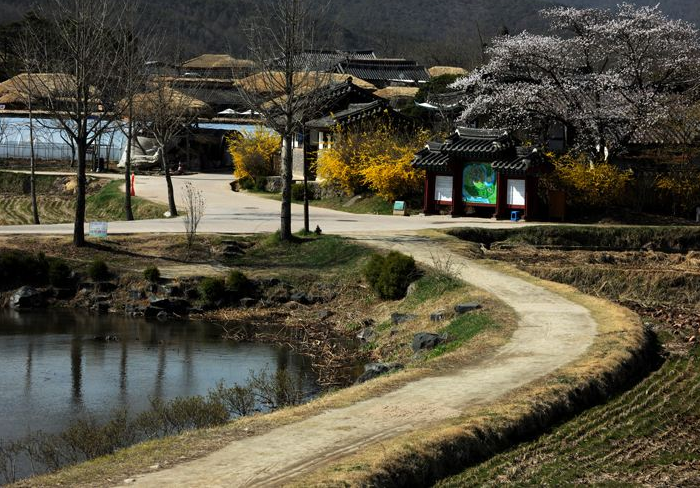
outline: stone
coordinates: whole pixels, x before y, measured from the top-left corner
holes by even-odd
[[[29,286],[23,286],[13,293],[10,299],[10,307],[14,309],[28,309],[41,307],[45,305],[45,299],[42,293],[34,288]]]
[[[149,301],[150,306],[163,309],[169,309],[170,307],[170,300],[167,298],[163,298],[155,296],[150,296]]]
[[[433,322],[441,322],[445,320],[446,318],[446,314],[444,310],[440,310],[432,313],[431,312],[430,319]]]
[[[286,302],[288,303],[283,304],[284,307],[291,310],[296,310],[302,307],[303,305],[298,302],[292,301]]]
[[[101,301],[96,303],[93,307],[94,310],[99,314],[105,314],[109,313],[110,306],[110,302]]]
[[[156,316],[157,320],[162,321],[167,321],[169,318],[169,313],[164,310],[159,311]]]
[[[154,306],[149,306],[144,309],[143,313],[146,318],[156,318],[159,313],[165,311],[161,308],[153,307]]]
[[[409,314],[395,312],[391,314],[391,320],[394,325],[397,325],[415,320],[417,316],[413,314]]]
[[[76,295],[76,290],[72,288],[54,288],[54,297],[59,300],[68,300],[72,298]]]
[[[417,289],[417,282],[413,281],[407,288],[405,297],[406,296],[407,297],[413,294]]]
[[[364,366],[364,372],[356,381],[357,384],[363,383],[384,374],[402,369],[403,369],[403,365],[399,363],[369,363]]]
[[[437,334],[424,332],[422,332],[414,335],[412,343],[412,348],[414,352],[418,352],[428,350],[432,350],[444,341],[444,338]]]
[[[320,310],[317,314],[317,319],[322,321],[328,319],[333,316],[333,312],[329,310],[325,309],[324,310]]]
[[[175,299],[170,299],[166,310],[173,314],[181,316],[189,315],[188,314],[191,307],[191,303],[185,299],[177,298],[173,298]]]
[[[368,327],[361,329],[361,331],[355,337],[363,342],[371,342],[374,337],[375,337],[375,333],[373,329]]]
[[[133,288],[128,291],[128,299],[133,301],[140,300],[146,297],[142,290],[138,289],[133,289]]]
[[[257,300],[256,299],[247,297],[248,298],[244,298],[239,301],[241,307],[246,308],[251,308],[255,306],[257,302]]]
[[[464,314],[481,308],[481,304],[474,302],[467,302],[469,303],[459,304],[454,307],[455,313],[460,314]]]
[[[161,287],[162,293],[169,297],[182,297],[183,295],[182,289],[179,286],[175,285],[165,285]]]
[[[116,283],[110,282],[98,282],[94,283],[94,289],[96,293],[111,293],[115,291],[118,287]]]
[[[305,305],[311,304],[312,302],[307,294],[300,292],[296,292],[292,294],[291,293],[290,299],[291,301],[299,303]]]

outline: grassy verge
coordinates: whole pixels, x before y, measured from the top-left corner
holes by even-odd
[[[40,221],[45,224],[68,223],[73,222],[75,210],[75,197],[64,189],[63,181],[70,178],[44,175],[36,175],[36,187]],[[25,174],[0,172],[0,225],[20,225],[32,223],[31,202],[29,184],[29,175]],[[90,180],[86,202],[86,217],[88,221],[93,220],[113,221],[125,219],[124,204],[124,195],[120,189],[122,182],[98,180]],[[167,207],[135,196],[131,201],[135,219],[144,219],[161,218]]]

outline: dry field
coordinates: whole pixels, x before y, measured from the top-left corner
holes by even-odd
[[[576,484],[670,486],[696,486],[700,485],[700,328],[700,253],[693,251],[670,253],[648,250],[615,251],[549,250],[527,244],[519,245],[491,243],[491,250],[483,250],[484,257],[513,264],[538,277],[572,285],[589,294],[606,298],[624,305],[640,314],[646,325],[657,334],[663,364],[639,384],[610,402],[592,409],[534,441],[516,447],[443,482],[438,486],[524,485],[541,484],[553,486]]]

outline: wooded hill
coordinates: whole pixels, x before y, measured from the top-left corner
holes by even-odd
[[[327,20],[319,48],[373,48],[382,56],[405,56],[415,58],[427,64],[460,64],[468,67],[481,61],[480,37],[486,40],[504,28],[513,33],[526,29],[535,32],[540,31],[544,25],[538,14],[539,10],[555,3],[582,6],[613,7],[621,0],[488,0],[440,0],[331,0],[326,16]],[[183,59],[206,52],[229,52],[237,56],[246,56],[246,41],[241,29],[255,10],[256,0],[141,0],[143,4],[143,23],[149,25],[157,25],[163,31],[166,42]],[[636,4],[655,4],[660,1],[662,8],[668,15],[692,21],[700,25],[700,3],[696,0],[637,0]],[[32,5],[26,0],[0,0],[0,24],[18,20]],[[326,0],[311,0],[325,5]]]

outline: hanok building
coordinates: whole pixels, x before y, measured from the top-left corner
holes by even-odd
[[[334,69],[334,72],[347,75],[365,80],[379,88],[384,88],[388,86],[416,86],[426,83],[430,81],[430,75],[424,66],[418,64],[414,61],[403,59],[368,59],[348,58],[338,63]]]
[[[538,181],[543,168],[542,161],[536,149],[519,146],[511,134],[503,130],[479,129],[461,127],[443,142],[431,142],[415,156],[412,166],[426,170],[424,201],[424,211],[426,215],[438,213],[442,210],[449,210],[453,217],[470,215],[500,218],[535,218],[542,207],[538,197]]]
[[[206,78],[231,79],[239,79],[253,74],[256,65],[253,61],[242,59],[237,59],[225,54],[204,54],[184,62],[181,66],[181,76],[186,76]]]
[[[312,119],[305,121],[303,133],[298,134],[295,142],[294,173],[301,174],[305,168],[313,168],[319,153],[333,144],[335,135],[338,128],[344,130],[368,121],[387,118],[394,123],[410,123],[410,120],[391,108],[388,101],[377,96],[369,90],[357,85],[353,77],[348,77],[344,82],[331,84],[308,95],[314,97],[318,108],[316,115]]]

